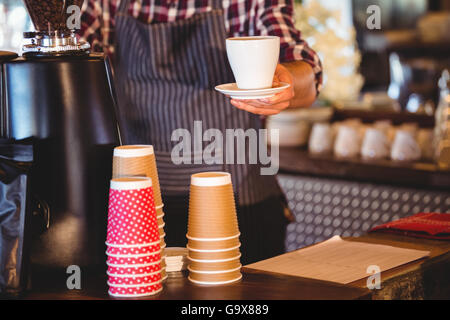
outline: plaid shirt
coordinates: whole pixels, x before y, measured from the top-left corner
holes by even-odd
[[[301,33],[294,27],[293,0],[223,0],[224,20],[228,36],[253,36],[264,35],[279,36],[281,41],[280,62],[303,60],[312,66],[316,79],[316,85],[318,92],[322,84],[322,66],[318,56],[301,37]],[[121,0],[86,0],[83,5],[82,26],[80,35],[92,45],[94,51],[102,51],[110,55],[114,54],[114,37],[115,15]],[[196,13],[211,11],[211,1],[207,0],[131,0],[128,10],[130,15],[145,23],[158,23],[171,22],[192,17]]]

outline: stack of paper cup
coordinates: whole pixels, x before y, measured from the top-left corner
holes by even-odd
[[[160,243],[162,250],[162,270],[163,280],[167,279],[164,248],[166,247],[165,240],[163,203],[160,188],[155,154],[153,146],[149,145],[129,145],[115,148],[113,162],[113,178],[127,177],[132,176],[139,176],[148,177],[152,179],[155,204],[160,237]]]
[[[152,295],[162,291],[161,266],[161,249],[151,179],[144,177],[115,178],[111,182],[109,201],[107,236],[107,258],[109,295],[117,297],[135,297]]]
[[[239,280],[243,277],[241,273],[239,231],[233,190],[230,173],[221,172],[198,173],[191,177],[188,228],[188,241],[189,279],[192,283],[211,285],[218,285],[231,283]]]

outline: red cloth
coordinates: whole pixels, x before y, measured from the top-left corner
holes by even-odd
[[[375,232],[373,231],[382,232],[393,233],[422,238],[450,240],[450,213],[443,214],[437,213],[421,213],[408,217],[404,218],[378,226],[370,230],[370,232]]]

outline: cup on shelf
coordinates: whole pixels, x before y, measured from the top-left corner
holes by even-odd
[[[333,149],[333,136],[332,127],[327,123],[315,123],[312,129],[309,141],[309,152],[312,154],[331,154]]]
[[[410,131],[403,130],[399,129],[401,130],[397,130],[396,134],[391,150],[391,159],[397,161],[415,161],[420,159],[421,155],[421,151],[420,147],[414,138],[413,133]]]
[[[383,131],[375,128],[368,128],[366,131],[361,150],[361,154],[363,159],[371,160],[387,158],[389,155],[390,149],[389,142],[386,136]]]
[[[334,147],[334,153],[336,157],[341,158],[354,158],[358,156],[360,152],[361,148],[361,143],[360,134],[358,131],[359,128],[351,125],[342,125],[339,127]]]

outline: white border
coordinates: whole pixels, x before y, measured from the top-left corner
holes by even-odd
[[[226,262],[234,260],[237,260],[241,258],[242,254],[240,253],[239,255],[234,257],[220,260],[207,260],[195,259],[188,256],[187,255],[188,260],[201,263],[215,263]]]
[[[159,254],[162,252],[162,249],[159,250],[152,253],[143,254],[135,255],[128,255],[112,254],[108,254],[110,253],[106,252],[106,255],[109,256],[116,258],[126,258],[124,259],[133,258],[140,258],[154,255]]]
[[[151,178],[143,177],[120,177],[122,178],[112,179],[110,184],[110,188],[114,190],[132,190],[143,189],[147,188],[152,187],[152,182]],[[121,179],[131,179],[136,181],[116,181]]]
[[[118,268],[143,268],[156,265],[161,263],[161,260],[160,260],[157,262],[146,264],[136,264],[132,265],[132,264],[123,265],[119,265],[111,264],[108,262],[106,262],[107,265],[111,267]]]
[[[231,283],[236,282],[242,279],[242,273],[239,277],[235,279],[223,282],[206,282],[194,280],[192,279],[188,276],[188,280],[196,284],[209,285],[218,285],[227,284]]]
[[[163,289],[163,287],[162,286],[159,290],[154,292],[137,295],[128,295],[112,294],[108,289],[108,294],[113,297],[126,298],[133,298],[140,297],[151,296],[161,292]]]
[[[110,247],[121,248],[134,248],[143,247],[152,246],[157,244],[161,242],[159,241],[161,240],[150,243],[147,243],[131,245],[121,245],[111,244],[107,242],[105,242],[106,245]]]
[[[186,248],[190,251],[198,252],[203,253],[215,253],[231,251],[237,249],[241,247],[241,244],[238,244],[240,245],[231,248],[227,248],[223,249],[212,250],[204,249],[205,250],[199,249],[194,249],[189,247],[189,245],[188,244]]]
[[[226,185],[231,184],[231,174],[226,172],[205,172],[201,173],[198,173],[191,176],[191,185],[202,187],[209,187]],[[199,177],[200,174],[219,174],[222,176],[216,177]]]
[[[163,281],[160,280],[149,283],[143,284],[131,285],[125,284],[121,285],[117,284],[112,284],[108,281],[107,280],[107,284],[109,287],[124,288],[134,288],[145,287],[152,286],[158,284],[159,284]]]
[[[192,269],[189,266],[187,267],[188,271],[195,273],[202,274],[214,274],[229,273],[234,272],[240,270],[241,270],[242,266],[241,264],[238,268],[226,270],[216,271],[200,271]]]
[[[213,242],[218,241],[224,241],[233,239],[238,237],[241,235],[240,231],[239,233],[233,236],[222,238],[200,238],[190,237],[187,233],[186,235],[187,239],[195,241]]]
[[[115,274],[109,273],[109,271],[106,272],[106,273],[109,277],[122,278],[138,278],[142,277],[151,276],[159,273],[162,271],[156,271],[151,273],[143,274]]]
[[[116,157],[127,158],[131,158],[142,157],[152,155],[154,154],[154,149],[152,145],[123,145],[125,146],[115,147],[113,156]],[[124,148],[122,147],[135,147],[131,149]]]

